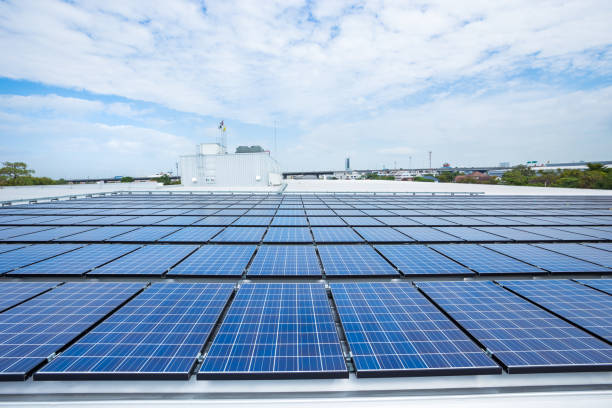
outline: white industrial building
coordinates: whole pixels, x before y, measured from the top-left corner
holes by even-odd
[[[197,145],[196,154],[181,156],[179,161],[180,167],[181,185],[188,186],[249,187],[279,185],[283,182],[279,163],[271,157],[269,152],[228,154],[220,143],[207,143]]]

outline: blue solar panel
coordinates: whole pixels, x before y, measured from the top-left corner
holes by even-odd
[[[263,242],[270,243],[309,243],[313,241],[308,227],[270,227],[265,236]]]
[[[404,234],[408,236],[416,241],[423,242],[454,242],[463,241],[462,239],[430,227],[397,227],[396,229]]]
[[[612,295],[612,279],[581,279],[576,281],[580,283]]]
[[[558,223],[550,221],[544,220],[538,218],[525,216],[504,216],[504,218],[509,221],[509,225],[559,225]],[[516,209],[515,212],[519,212]]]
[[[361,211],[354,209],[338,209],[340,208],[334,209],[334,211],[337,215],[344,217],[361,216],[366,216],[364,215],[366,214]]]
[[[102,217],[99,216],[70,216],[58,218],[52,217],[45,222],[44,223],[46,225],[65,225],[82,224],[86,224],[90,222],[92,223],[96,220]],[[44,224],[40,221],[35,224]],[[31,219],[28,224],[33,223]]]
[[[311,226],[346,226],[346,223],[339,217],[332,216],[322,217],[314,217],[310,216],[308,218]]]
[[[0,274],[49,258],[75,249],[81,247],[81,245],[71,244],[42,244],[40,245],[33,245],[0,254]]]
[[[81,223],[80,225],[115,225],[131,219],[136,217],[130,216],[104,216],[90,221]],[[130,228],[128,227],[121,227],[124,228]]]
[[[496,226],[494,227],[477,227],[477,229],[482,231],[500,236],[516,241],[551,241],[556,239],[549,237],[513,228],[507,227],[502,227]]]
[[[306,213],[309,217],[309,218],[313,216],[334,216],[336,215],[333,210],[329,209],[308,209],[307,208]]]
[[[608,227],[601,226],[593,227],[567,227],[563,226],[561,227],[557,227],[554,229],[587,236],[591,238],[580,239],[587,240],[594,238],[602,240],[612,240],[612,230]]]
[[[353,228],[368,242],[395,242],[399,243],[413,241],[411,238],[394,229],[390,227],[357,227]]]
[[[521,222],[509,220],[510,219],[494,216],[488,216],[486,217],[472,217],[472,218],[483,222],[492,225],[508,226],[509,225],[525,225],[527,224]],[[478,228],[481,229],[483,228]]]
[[[194,225],[200,225],[205,226],[203,225],[214,226],[227,226],[233,223],[238,217],[232,216],[209,216],[193,224]]]
[[[461,216],[449,216],[440,218],[451,222],[457,225],[462,226],[477,226],[490,225],[492,224],[480,218],[476,218]]]
[[[7,274],[10,276],[48,276],[53,275],[57,276],[82,275],[93,269],[109,262],[139,248],[139,245],[105,244],[94,244],[66,253],[33,264],[16,270]]]
[[[266,227],[228,227],[212,239],[212,242],[256,243],[261,241],[263,235],[266,230]]]
[[[371,276],[383,275],[390,276],[397,276],[398,272],[387,262],[371,247],[367,245],[326,245],[317,247],[319,252],[323,266],[326,275],[331,276],[337,275],[356,276],[360,275]]]
[[[92,227],[82,227],[73,226],[69,227],[57,227],[36,232],[26,234],[4,239],[6,241],[33,242],[38,242],[49,241],[65,237],[82,232],[92,229]]]
[[[144,247],[92,271],[87,276],[96,276],[100,275],[105,276],[160,276],[170,268],[175,265],[192,252],[198,247],[195,245],[149,245]]]
[[[35,380],[106,379],[187,379],[201,351],[233,290],[234,284],[208,283],[155,283],[137,296],[34,375]]]
[[[601,266],[553,252],[527,244],[487,244],[483,246],[528,263],[553,273],[574,272],[601,272],[603,273],[612,272],[612,270]]]
[[[420,225],[431,226],[443,226],[456,225],[456,224],[450,221],[441,218],[433,217],[407,217],[411,220],[416,222]]]
[[[222,227],[185,227],[177,231],[158,240],[161,242],[173,242],[196,243],[203,243],[207,242],[214,236],[224,228]]]
[[[240,287],[206,356],[198,374],[198,379],[225,378],[259,378],[278,377],[284,378],[349,377],[347,371],[327,295],[322,284],[269,283],[247,284]]]
[[[359,242],[364,240],[349,227],[312,227],[311,229],[316,242]]]
[[[155,223],[155,225],[173,225],[177,226],[186,225],[190,225],[204,218],[200,216],[174,216],[166,219],[159,222]]]
[[[58,282],[2,282],[0,285],[0,312],[2,312],[9,308],[25,301],[58,285]]]
[[[240,276],[245,269],[255,250],[256,246],[252,245],[204,245],[168,272],[166,276],[170,277],[175,276],[205,276],[209,275],[218,276]]]
[[[491,352],[505,366],[509,373],[579,371],[612,370],[612,347],[587,333],[525,300],[490,282],[478,281],[468,282],[417,282],[418,286],[456,321]]]
[[[269,217],[264,217],[267,218],[271,218],[276,212],[276,210],[272,209],[251,209],[246,212],[245,215],[250,216],[271,216]],[[244,218],[246,217],[242,217],[240,218]]]
[[[168,227],[164,226],[154,227],[150,226],[148,227],[142,227],[132,231],[107,239],[110,242],[154,242],[179,230],[181,227]]]
[[[375,218],[373,217],[345,217],[347,216],[341,218],[349,225],[352,226],[383,226],[386,224],[384,224]]]
[[[268,226],[273,218],[271,217],[260,217],[248,216],[244,216],[237,219],[232,225],[235,226]]]
[[[437,229],[441,231],[458,237],[464,240],[469,242],[490,241],[508,241],[508,238],[497,235],[492,234],[478,229],[466,227],[437,227]]]
[[[481,274],[504,274],[527,273],[534,274],[545,272],[535,267],[488,249],[476,244],[451,244],[449,245],[432,245],[431,247],[439,252]]]
[[[137,229],[139,227],[117,226],[107,226],[96,228],[83,232],[57,239],[56,241],[87,242],[101,242]]]
[[[405,275],[474,275],[474,273],[468,269],[427,247],[423,245],[377,245],[376,248],[379,251]]]
[[[538,234],[548,236],[555,239],[560,240],[580,241],[591,240],[595,240],[596,238],[589,236],[581,234],[574,233],[557,228],[547,227],[539,227],[530,226],[526,227],[515,227],[516,229],[524,231]]]
[[[307,217],[281,217],[277,216],[273,218],[273,219],[270,225],[275,226],[308,226]]]
[[[421,375],[438,375],[497,374],[501,373],[501,367],[496,364],[456,326],[408,283],[402,282],[384,283],[345,283],[331,284],[332,292],[352,354],[356,367],[358,377],[366,377],[392,375],[416,376]]]
[[[321,276],[322,273],[314,246],[308,245],[264,245],[259,248],[255,257],[248,271],[248,276]]]
[[[587,243],[583,244],[585,245],[603,250],[610,251],[612,251],[612,242],[608,243]]]
[[[302,209],[280,209],[276,211],[276,216],[305,216],[305,211]]]
[[[166,219],[170,217],[164,216],[155,216],[149,215],[151,216],[141,216],[117,223],[117,225],[136,225],[141,226],[139,225],[145,226],[157,223]]]
[[[377,217],[376,219],[382,223],[389,226],[415,226],[422,225],[412,220],[405,217],[391,216],[389,217]]]
[[[612,341],[612,297],[606,294],[597,291],[569,280],[541,280],[537,281],[499,281],[499,284],[534,302],[542,307],[596,335],[608,341]]]
[[[0,314],[0,380],[24,380],[32,371],[49,357],[110,313],[143,287],[143,283],[110,283],[97,282],[93,283],[67,283]]]
[[[557,243],[553,244],[533,244],[536,246],[541,248],[559,253],[590,262],[610,268],[612,268],[612,252],[602,250],[583,245],[571,243]]]
[[[0,244],[0,254],[7,252],[12,251],[16,249],[22,248],[26,246],[28,244]]]

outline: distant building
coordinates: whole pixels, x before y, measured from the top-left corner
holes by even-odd
[[[259,153],[264,152],[264,150],[261,146],[257,145],[252,145],[254,146],[238,146],[236,149],[235,153]]]
[[[477,181],[485,181],[485,182],[490,180],[495,177],[483,173],[478,171],[475,171],[468,175],[462,175],[456,176],[455,180],[456,182],[460,182],[472,180]]]

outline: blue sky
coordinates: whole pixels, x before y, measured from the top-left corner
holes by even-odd
[[[0,1],[0,161],[25,161],[41,175],[66,178],[148,174],[173,169],[179,154],[191,154],[196,143],[214,141],[218,120],[226,120],[230,148],[240,144],[259,144],[270,150],[286,170],[342,168],[344,156],[350,155],[354,168],[401,167],[427,165],[427,151],[433,151],[433,165],[494,165],[500,162],[598,160],[611,160],[612,155],[612,2],[595,0],[486,2],[474,1],[196,1]],[[273,144],[273,126],[277,124],[277,152]]]

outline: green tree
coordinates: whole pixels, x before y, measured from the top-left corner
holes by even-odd
[[[122,182],[120,183],[129,183],[134,181],[134,179],[133,177],[125,176],[126,177],[122,177],[120,181]]]
[[[20,177],[28,177],[32,175],[35,171],[27,168],[27,164],[22,162],[4,162],[1,164],[5,167],[0,168],[0,177],[2,177],[14,180]]]
[[[527,185],[531,177],[535,176],[535,172],[527,166],[523,165],[519,165],[512,168],[512,170],[505,172],[502,176],[502,180],[505,184],[518,185]]]

